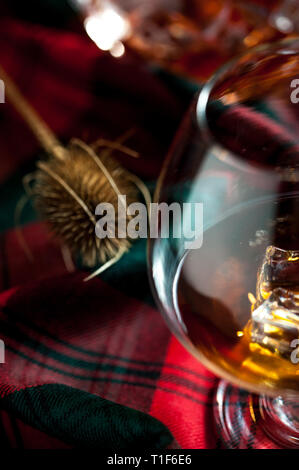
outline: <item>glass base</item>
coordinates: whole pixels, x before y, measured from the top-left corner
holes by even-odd
[[[280,397],[272,398],[263,396],[259,397],[231,385],[225,381],[220,381],[215,397],[214,409],[217,431],[220,436],[225,447],[234,449],[267,448],[299,448],[299,406],[298,402],[287,400]]]

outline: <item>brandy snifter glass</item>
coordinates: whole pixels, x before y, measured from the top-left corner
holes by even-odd
[[[185,204],[203,203],[203,238],[201,248],[188,247],[183,229],[181,237],[174,235],[176,224],[185,225],[189,220],[173,216],[173,229],[168,237],[163,236],[164,225],[170,223],[166,217],[161,216],[159,222],[159,236],[149,240],[149,268],[152,287],[157,302],[171,330],[188,350],[211,371],[222,378],[215,399],[215,416],[224,441],[229,447],[238,448],[252,445],[252,430],[255,426],[282,447],[299,447],[299,349],[299,74],[299,38],[251,49],[225,66],[208,81],[195,99],[183,121],[167,157],[155,192],[155,202],[170,205],[175,201],[183,208]]]

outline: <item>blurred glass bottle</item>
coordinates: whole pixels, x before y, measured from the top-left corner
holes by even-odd
[[[220,65],[234,55],[248,47],[252,47],[262,42],[268,42],[299,31],[299,9],[298,0],[208,0],[70,0],[80,9],[87,33],[100,49],[111,52],[112,56],[119,57],[123,55],[126,47],[134,49],[146,59],[154,61],[175,72],[197,80],[204,80]]]

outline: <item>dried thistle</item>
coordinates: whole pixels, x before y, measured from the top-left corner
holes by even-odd
[[[6,94],[12,103],[27,123],[50,157],[47,161],[37,161],[37,170],[33,176],[34,184],[29,192],[34,198],[36,208],[49,225],[52,233],[60,239],[70,250],[75,255],[80,255],[84,264],[91,267],[99,263],[105,263],[87,279],[93,277],[106,269],[113,264],[130,248],[131,242],[126,238],[110,238],[100,239],[96,237],[95,230],[96,221],[95,212],[96,206],[102,202],[113,204],[115,211],[115,216],[118,217],[118,196],[126,195],[128,205],[138,200],[138,192],[142,193],[147,203],[150,203],[150,196],[146,187],[141,180],[120,166],[111,155],[112,150],[116,149],[135,157],[136,153],[123,145],[122,141],[110,143],[101,139],[91,147],[77,139],[72,140],[68,147],[63,147],[52,132],[32,108],[2,68],[0,66],[0,74],[4,79],[6,87]],[[95,150],[100,146],[107,148],[98,155]]]
[[[118,195],[126,195],[129,204],[138,200],[138,190],[128,178],[127,172],[110,156],[103,155],[100,160],[118,186],[116,191],[112,188],[109,180],[99,167],[96,161],[78,144],[72,144],[69,149],[69,157],[62,160],[52,159],[46,163],[38,162],[38,169],[34,186],[35,204],[39,212],[50,225],[53,232],[71,248],[73,254],[80,254],[84,265],[91,267],[96,265],[99,261],[103,263],[116,256],[119,251],[127,251],[130,246],[129,240],[124,238],[110,238],[100,239],[96,237],[95,230],[96,218],[94,214],[97,205],[101,202],[106,202],[114,205],[116,218],[118,214]]]

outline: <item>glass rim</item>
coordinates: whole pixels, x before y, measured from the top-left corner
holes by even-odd
[[[220,149],[225,150],[223,144],[217,141],[210,129],[206,116],[207,105],[209,101],[211,93],[221,78],[225,76],[237,63],[247,56],[249,56],[255,53],[260,53],[268,51],[274,51],[281,47],[297,44],[298,46],[298,55],[299,53],[299,33],[298,35],[272,42],[267,42],[251,48],[237,55],[218,68],[204,84],[200,90],[195,94],[193,108],[194,123],[200,132],[203,140],[209,145],[217,145]],[[152,199],[156,202],[161,191],[161,184],[170,162],[170,158],[172,154],[172,147],[175,141],[174,139],[163,162],[159,175],[154,193],[154,198]],[[226,159],[229,159],[228,154]]]
[[[257,53],[270,52],[274,52],[279,48],[296,44],[298,48],[298,56],[299,54],[299,35],[287,38],[273,42],[267,42],[251,48],[244,52],[243,52],[227,62],[223,65],[215,72],[213,74],[203,86],[198,95],[196,102],[196,123],[202,133],[204,138],[210,141],[215,141],[215,139],[208,123],[206,113],[208,103],[213,90],[220,80],[222,78],[239,62],[248,55],[248,57]],[[222,145],[218,143],[218,145]]]

